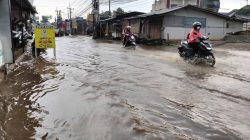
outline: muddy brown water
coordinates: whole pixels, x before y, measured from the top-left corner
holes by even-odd
[[[51,50],[39,58],[33,60],[28,53],[24,60],[16,65],[14,70],[0,85],[0,139],[7,140],[26,140],[31,139],[54,140],[165,140],[199,139],[216,140],[231,140],[250,139],[250,64],[250,51],[216,48],[217,65],[213,68],[205,66],[196,66],[185,62],[179,58],[173,47],[169,51],[153,50],[146,50],[139,47],[136,51],[123,49],[120,44],[93,40],[89,37],[80,36],[78,37],[67,37],[57,38],[57,60],[53,59]]]

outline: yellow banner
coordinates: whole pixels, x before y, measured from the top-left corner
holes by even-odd
[[[38,48],[55,48],[55,30],[53,26],[41,26],[37,25],[35,28],[35,47]]]

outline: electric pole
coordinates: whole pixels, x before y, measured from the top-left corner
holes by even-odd
[[[96,26],[97,28],[97,23],[99,23],[100,17],[99,1],[100,0],[94,0],[92,1],[93,3],[93,9],[92,13],[94,14],[94,20],[93,25],[94,29],[93,36],[94,40],[97,36],[97,32],[96,28],[97,30]]]
[[[58,20],[59,14],[59,10],[56,10],[56,27],[58,27]]]
[[[69,6],[68,8],[69,16],[70,30],[70,35],[72,32],[72,10],[75,10]]]
[[[111,1],[109,0],[109,15],[111,18]]]

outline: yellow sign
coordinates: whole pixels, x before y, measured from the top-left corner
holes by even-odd
[[[35,47],[38,48],[55,48],[55,30],[53,26],[43,26],[37,25],[35,28]]]

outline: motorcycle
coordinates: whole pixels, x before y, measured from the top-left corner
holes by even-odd
[[[24,26],[25,25],[20,22],[16,23],[15,23],[11,26],[13,26],[12,34],[14,35],[12,36],[13,38],[15,48],[18,48],[23,46],[21,45],[26,45],[28,42],[28,40],[33,38],[33,36],[29,34]]]
[[[19,31],[12,30],[14,31],[12,31],[13,37],[12,36],[13,40],[13,41],[15,48],[17,48],[21,47],[22,42],[21,39],[22,33]]]
[[[204,62],[213,67],[214,66],[216,62],[213,51],[211,43],[207,40],[209,40],[209,37],[207,37],[211,34],[208,34],[208,36],[204,36],[199,39],[201,44],[196,53],[193,53],[193,49],[189,46],[187,41],[181,41],[181,45],[178,49],[178,52],[180,56],[181,57],[194,63],[194,64],[198,64]]]
[[[127,41],[124,46],[124,48],[133,49],[135,50],[136,48],[136,39],[134,35],[132,34],[128,35],[130,34],[126,34],[127,38],[128,37]]]

